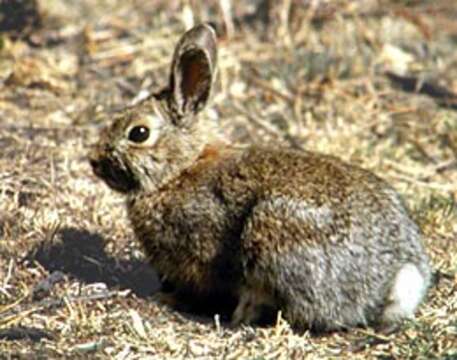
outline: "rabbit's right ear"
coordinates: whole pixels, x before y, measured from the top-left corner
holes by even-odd
[[[216,72],[217,58],[217,40],[215,31],[210,25],[204,24],[200,24],[187,31],[181,38],[176,47],[173,57],[170,79],[171,101],[171,105],[179,118],[196,113],[202,109],[206,104],[210,96]]]

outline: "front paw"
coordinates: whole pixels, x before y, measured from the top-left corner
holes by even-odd
[[[242,324],[250,324],[259,323],[271,310],[275,308],[272,300],[265,292],[249,288],[245,288],[241,291],[237,307],[233,313],[231,323],[232,326],[238,326]]]
[[[168,306],[172,308],[176,308],[177,307],[179,302],[177,298],[177,296],[175,292],[167,292],[159,291],[152,296],[152,300],[162,305],[164,305]]]

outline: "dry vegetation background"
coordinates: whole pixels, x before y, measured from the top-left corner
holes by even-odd
[[[333,154],[363,166],[384,177],[402,193],[425,235],[425,242],[436,270],[434,286],[414,321],[406,323],[400,332],[388,337],[367,329],[316,336],[295,333],[280,319],[275,326],[232,329],[217,319],[174,311],[150,298],[159,286],[153,271],[145,264],[126,220],[122,199],[93,177],[85,157],[100,128],[106,124],[111,112],[164,85],[175,40],[195,18],[217,22],[222,29],[223,18],[219,2],[141,0],[40,0],[38,14],[33,7],[12,13],[7,3],[25,4],[18,0],[0,0],[0,9],[8,14],[0,18],[0,143],[0,358],[82,358],[145,359],[181,358],[274,359],[370,358],[389,359],[457,359],[457,5],[454,0],[366,1],[232,1],[234,31],[223,32],[220,43],[220,73],[213,111],[226,135],[238,143],[271,142]]]

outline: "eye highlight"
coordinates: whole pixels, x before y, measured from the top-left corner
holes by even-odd
[[[143,143],[149,139],[150,135],[150,128],[144,125],[137,125],[130,129],[128,133],[128,139],[133,142],[139,144]]]

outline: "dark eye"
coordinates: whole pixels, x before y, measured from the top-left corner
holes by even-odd
[[[129,140],[136,143],[142,143],[146,141],[149,138],[150,132],[149,128],[141,125],[142,126],[136,126],[132,128],[129,132],[128,137]]]

